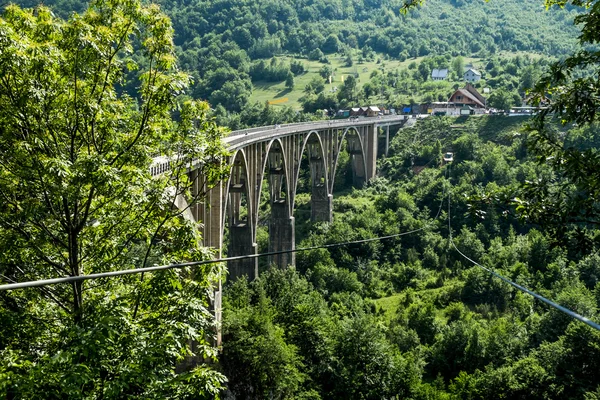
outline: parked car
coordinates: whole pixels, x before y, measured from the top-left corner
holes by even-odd
[[[453,153],[451,152],[446,152],[443,157],[443,161],[446,163],[449,163],[453,161]]]

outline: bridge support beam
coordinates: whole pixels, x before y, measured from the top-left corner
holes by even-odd
[[[347,135],[348,145],[348,152],[351,158],[352,170],[352,179],[354,187],[360,188],[366,183],[367,179],[367,174],[365,162],[365,156],[362,149],[359,137],[354,135]]]
[[[196,220],[203,222],[203,245],[209,247],[215,248],[218,252],[218,257],[221,257],[221,250],[223,246],[223,215],[224,189],[222,181],[211,189],[206,191],[206,197],[204,202],[197,205],[195,212]],[[195,184],[195,190],[197,190]]]
[[[364,147],[365,153],[366,162],[365,181],[367,182],[372,179],[376,176],[376,162],[377,158],[378,138],[378,128],[375,124],[373,125],[369,125],[365,127],[366,131]]]
[[[323,184],[312,185],[311,208],[311,221],[316,222],[332,222],[333,200],[333,196],[328,193],[327,186]]]
[[[252,229],[250,225],[242,222],[229,227],[229,236],[230,240],[228,252],[228,256],[231,257],[244,255],[257,254],[257,245],[252,242]],[[254,280],[258,275],[258,261],[256,257],[252,259],[245,259],[228,262],[229,280],[234,281],[238,278],[246,275],[250,280]]]
[[[273,252],[291,250],[295,249],[295,222],[294,217],[290,217],[288,205],[285,200],[276,201],[271,204],[271,217],[269,223],[269,252]],[[269,264],[274,264],[281,268],[285,268],[289,265],[295,265],[295,253],[286,253],[269,257]]]
[[[390,134],[390,127],[388,124],[386,127],[385,140],[384,154],[387,158],[389,152]]]

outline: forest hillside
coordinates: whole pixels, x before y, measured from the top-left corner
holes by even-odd
[[[419,58],[444,56],[447,61],[430,64],[428,68],[448,66],[453,57],[485,59],[502,54],[509,58],[519,53],[540,54],[547,58],[559,58],[567,55],[575,48],[579,30],[572,21],[581,10],[570,5],[563,9],[545,10],[541,2],[512,0],[486,2],[471,0],[432,0],[405,15],[401,13],[403,0],[311,1],[271,0],[267,1],[195,0],[184,2],[163,0],[158,2],[163,10],[171,17],[180,66],[194,76],[193,96],[210,101],[211,106],[219,108],[217,114],[239,113],[256,101],[273,101],[277,105],[299,108],[298,99],[312,78],[323,68],[323,84],[331,74],[339,82],[344,72],[363,75],[361,87],[371,79],[370,74],[379,67],[380,62],[390,59],[387,70],[398,74],[410,64],[397,64]],[[87,6],[86,2],[67,0],[50,0],[44,3],[60,15],[67,16],[73,11],[81,11]],[[420,100],[429,89],[413,86],[410,92],[371,100],[400,105],[415,97]],[[309,99],[305,111],[357,103],[356,99],[349,98],[336,103]],[[242,121],[221,119],[220,122],[236,127],[247,124],[248,119],[241,117]],[[29,7],[37,5],[36,0],[18,0],[18,4]],[[264,93],[265,85],[278,84],[276,93]],[[274,64],[271,58],[282,55],[290,57]],[[316,61],[321,65],[317,68],[308,61]],[[296,87],[292,96],[287,95],[294,87],[294,79]],[[260,89],[258,95],[253,95],[256,86]],[[145,62],[139,54],[137,62]],[[135,85],[127,89],[134,93]]]
[[[600,256],[582,250],[599,245],[598,231],[581,227],[568,229],[558,238],[551,220],[526,223],[518,217],[515,201],[526,181],[553,175],[552,169],[538,163],[527,150],[527,136],[522,128],[528,117],[429,118],[413,128],[402,130],[393,138],[390,156],[380,163],[382,174],[361,190],[342,188],[334,198],[334,223],[311,224],[300,231],[300,248],[413,232],[391,239],[298,253],[297,269],[269,269],[253,282],[241,280],[228,284],[225,293],[223,365],[230,391],[241,398],[252,392],[255,398],[340,398],[363,399],[392,398],[421,399],[600,399],[600,382],[596,373],[600,368],[600,333],[510,286],[468,259],[472,260],[595,321],[600,307]],[[571,145],[584,147],[591,144],[590,129],[572,129]],[[441,153],[452,149],[455,161],[444,165]],[[295,214],[300,225],[305,214],[299,209]],[[343,180],[347,167],[335,178]]]

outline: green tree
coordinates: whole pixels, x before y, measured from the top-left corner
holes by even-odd
[[[352,54],[348,54],[345,59],[345,66],[347,67],[351,67],[353,64]]]
[[[338,37],[334,34],[330,34],[325,41],[322,47],[323,47],[323,51],[327,54],[335,53],[339,51],[340,43]]]
[[[356,80],[353,75],[347,75],[342,86],[339,91],[337,95],[340,102],[345,100],[350,102],[354,101],[357,84]]]
[[[364,95],[367,100],[376,93],[376,88],[371,82],[367,82],[364,86],[363,84],[363,89]]]
[[[565,59],[551,65],[548,73],[541,78],[534,89],[536,103],[541,104],[547,100],[547,95],[551,94],[552,102],[548,107],[540,112],[530,127],[530,149],[538,158],[538,162],[550,165],[562,179],[552,182],[544,180],[524,185],[521,198],[528,200],[518,202],[520,210],[525,217],[552,227],[557,235],[562,235],[567,224],[599,223],[600,217],[596,205],[596,200],[600,190],[600,180],[597,172],[600,165],[596,148],[583,151],[564,145],[563,137],[547,121],[554,119],[560,121],[563,125],[574,123],[583,127],[591,126],[598,121],[598,96],[600,89],[596,83],[600,75],[599,50],[592,45],[600,41],[600,22],[596,17],[600,7],[600,3],[580,0],[546,0],[546,4],[563,6],[570,4],[580,7],[586,7],[586,11],[575,18],[575,23],[581,26],[582,33],[579,39],[582,50]],[[582,69],[588,72],[583,77],[579,76]]]
[[[417,69],[418,73],[417,75],[421,81],[427,81],[431,75],[431,68],[429,64],[423,61],[421,62],[420,62]]]
[[[499,110],[508,110],[515,105],[515,99],[513,95],[508,91],[504,89],[498,89],[493,92],[490,96],[487,102],[488,106],[495,108]]]
[[[0,274],[10,281],[24,281],[143,267],[152,264],[207,257],[209,253],[199,246],[199,236],[193,225],[183,221],[174,206],[177,195],[190,197],[187,167],[193,160],[203,160],[203,175],[209,188],[223,175],[216,163],[223,155],[219,129],[207,119],[208,104],[176,99],[189,85],[189,76],[177,71],[170,21],[156,6],[143,6],[138,1],[126,2],[97,0],[81,15],[75,14],[67,21],[59,20],[44,6],[31,11],[8,5],[0,21],[0,182]],[[212,318],[207,312],[208,300],[205,295],[217,273],[212,266],[204,270],[160,273],[93,283],[79,281],[66,285],[2,294],[0,312],[13,322],[2,327],[14,334],[0,344],[0,394],[30,399],[40,395],[59,398],[146,396],[163,397],[167,392],[210,397],[216,395],[223,376],[202,365],[182,375],[175,374],[176,365],[192,354],[186,343],[191,339],[199,342],[197,357],[213,357],[215,352],[207,341]],[[139,67],[129,55],[137,44],[143,53],[146,67],[139,74],[139,91],[135,99],[116,90],[127,84],[125,71]],[[158,177],[150,176],[150,168],[157,154],[170,161],[171,170]]]
[[[292,90],[294,87],[294,77],[292,72],[291,71],[287,74],[285,82],[285,87],[290,90]]]
[[[459,56],[455,57],[451,64],[452,70],[456,75],[458,79],[462,79],[464,72],[464,59],[462,56]]]
[[[260,295],[258,304],[230,311],[231,315],[227,316],[224,328],[225,340],[221,361],[231,381],[230,390],[235,394],[240,396],[252,393],[256,394],[252,398],[267,398],[271,396],[275,398],[289,398],[298,392],[306,376],[298,370],[303,366],[295,345],[286,342],[285,331],[273,321],[275,310],[263,291]]]
[[[327,80],[333,74],[333,70],[331,66],[329,65],[324,65],[320,68],[319,73],[319,74],[323,79]]]
[[[325,83],[323,79],[317,76],[314,76],[309,83],[305,86],[304,93],[311,94],[318,94],[324,91],[325,87]]]
[[[309,53],[308,58],[311,60],[316,60],[316,61],[320,60],[324,58],[324,55],[322,51],[318,48],[315,49]]]

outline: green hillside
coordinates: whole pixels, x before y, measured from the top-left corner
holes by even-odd
[[[158,3],[172,19],[181,68],[192,73],[195,79],[193,96],[208,100],[213,107],[222,106],[229,112],[239,112],[251,102],[273,101],[277,104],[298,108],[301,92],[319,67],[314,61],[330,62],[333,69],[337,69],[334,86],[341,82],[341,76],[350,73],[358,73],[358,89],[367,82],[365,77],[384,64],[387,71],[393,71],[404,63],[419,57],[434,56],[488,58],[503,52],[522,52],[542,54],[546,57],[560,57],[569,53],[575,46],[578,29],[572,25],[578,11],[573,7],[546,12],[541,1],[499,0],[488,2],[469,0],[430,0],[422,8],[401,15],[402,0],[328,1],[318,0],[218,1],[196,0],[185,2],[162,0]],[[252,76],[254,61],[282,55],[294,56],[305,64],[309,74],[295,73],[294,91],[285,88],[286,73],[275,76]],[[49,0],[44,2],[60,15],[68,15],[72,10],[80,11],[87,3],[67,0]],[[411,89],[418,101],[428,90],[432,97],[443,97],[448,90],[433,90]],[[33,7],[39,0],[21,0],[16,3]],[[348,57],[353,59],[353,67],[342,67]],[[406,96],[391,102],[405,103],[410,99]]]

